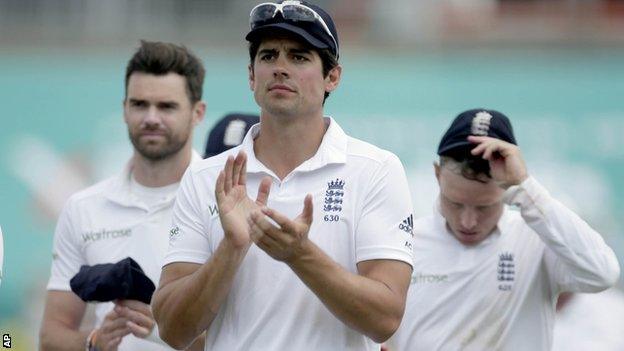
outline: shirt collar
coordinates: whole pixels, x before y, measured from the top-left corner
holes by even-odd
[[[324,117],[324,121],[328,127],[324,135],[321,143],[315,155],[298,166],[294,171],[306,172],[318,169],[330,164],[339,163],[346,163],[348,137],[344,131],[332,117]],[[244,139],[241,145],[241,149],[248,155],[247,170],[250,173],[257,173],[262,172],[270,174],[273,173],[256,158],[254,150],[254,140],[260,131],[260,122],[251,127]]]
[[[129,160],[126,164],[122,172],[113,178],[113,182],[111,190],[104,196],[111,201],[120,205],[128,207],[143,207],[135,201],[130,191],[131,176],[133,165],[132,160]],[[193,149],[192,152],[190,164],[194,164],[202,159],[198,152]],[[175,196],[173,196],[167,203],[174,202]]]

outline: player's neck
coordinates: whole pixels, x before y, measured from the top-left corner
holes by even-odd
[[[326,126],[324,120],[321,115],[309,118],[294,118],[286,121],[283,119],[276,118],[266,115],[262,115],[260,132],[254,143],[254,153],[258,159],[281,179],[285,177],[297,167],[301,164],[315,155],[321,143],[326,130]]]
[[[132,172],[137,182],[142,185],[148,187],[160,187],[179,182],[186,169],[190,163],[192,156],[191,142],[189,141],[179,152],[165,159],[156,161],[147,159],[139,154],[135,150],[132,160]]]

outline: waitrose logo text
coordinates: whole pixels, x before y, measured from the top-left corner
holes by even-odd
[[[130,237],[132,233],[132,229],[128,228],[127,229],[109,230],[103,229],[99,231],[94,231],[83,233],[82,236],[84,243],[99,241],[100,240],[115,239],[127,237]]]

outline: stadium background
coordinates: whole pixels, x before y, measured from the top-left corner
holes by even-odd
[[[428,213],[438,192],[431,167],[439,138],[457,112],[474,107],[488,107],[507,113],[513,123],[530,171],[558,198],[583,215],[616,250],[621,262],[624,258],[624,65],[624,2],[591,0],[498,1],[494,0],[339,0],[316,1],[333,13],[339,28],[344,70],[341,86],[329,99],[325,108],[350,134],[396,152],[406,166],[417,216]],[[0,219],[5,241],[4,277],[0,290],[0,332],[12,334],[14,350],[35,350],[51,256],[52,235],[57,214],[69,194],[119,171],[132,151],[122,119],[123,77],[126,62],[141,39],[170,41],[186,44],[204,60],[207,73],[203,96],[208,105],[206,120],[195,132],[195,147],[201,151],[209,127],[227,111],[257,112],[247,84],[247,51],[243,37],[247,29],[247,14],[256,1],[155,1],[139,0],[90,1],[0,0],[0,98],[2,109],[0,136]]]

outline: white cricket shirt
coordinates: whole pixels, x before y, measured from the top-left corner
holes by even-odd
[[[561,310],[557,312],[553,336],[553,351],[581,351],[585,350],[598,351],[624,351],[624,293],[616,288],[612,288],[596,294],[575,294]]]
[[[178,183],[163,187],[149,190],[144,187],[138,187],[131,179],[131,168],[127,167],[122,173],[115,177],[110,178],[71,196],[60,215],[54,236],[52,268],[47,290],[71,291],[69,281],[79,270],[81,265],[91,265],[117,262],[127,257],[132,257],[157,287],[159,280],[163,261],[168,245],[168,235]],[[173,350],[163,343],[158,344],[148,340],[137,338],[130,334],[123,338],[118,351],[150,351]],[[108,312],[114,307],[112,303],[98,303],[96,307],[96,326],[100,325]],[[193,152],[193,163],[201,159],[197,153]]]
[[[252,200],[256,198],[259,182],[267,175],[274,179],[267,205],[293,219],[301,213],[305,194],[312,193],[314,218],[308,237],[334,260],[350,272],[357,273],[356,264],[361,261],[380,259],[399,260],[411,264],[412,227],[412,206],[404,170],[398,158],[391,153],[346,135],[334,120],[326,117],[325,122],[329,125],[317,153],[281,180],[255,158],[252,141],[259,131],[259,124],[251,128],[241,145],[190,167],[182,179],[175,206],[170,248],[164,263],[180,262],[205,263],[216,249],[223,238],[214,192],[216,179],[228,156],[244,150],[248,156],[247,171],[247,191]],[[275,260],[256,246],[252,245],[234,279],[232,287],[209,330],[206,339],[206,350],[248,351],[253,350],[378,350],[379,346],[363,335],[347,327],[331,313],[286,264]]]
[[[477,246],[463,246],[447,228],[446,221],[437,209],[433,215],[417,220],[414,225],[414,270],[402,324],[389,343],[392,351],[472,350],[476,351],[497,350],[551,350],[556,298],[561,291],[597,292],[614,285],[619,276],[619,266],[616,257],[597,232],[575,214],[553,198],[535,179],[529,178],[520,185],[508,189],[505,195],[506,203],[520,207],[520,212],[506,208],[493,233]]]

